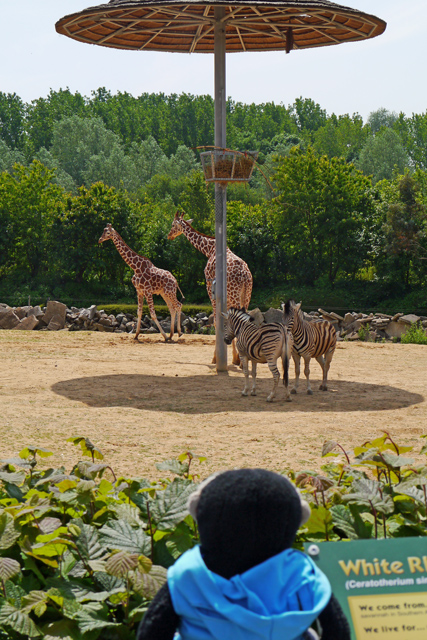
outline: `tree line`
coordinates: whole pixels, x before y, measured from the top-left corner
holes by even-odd
[[[24,297],[28,295],[84,300],[92,297],[106,301],[133,297],[130,272],[111,243],[99,248],[97,241],[106,223],[110,221],[132,248],[175,274],[189,301],[205,301],[203,269],[206,260],[181,237],[172,242],[166,239],[175,210],[184,210],[202,232],[214,233],[214,188],[206,188],[196,147],[213,145],[213,101],[210,96],[143,94],[138,97],[99,89],[88,98],[64,89],[26,104],[15,94],[0,94],[0,297]],[[359,115],[329,115],[312,100],[299,98],[291,105],[227,103],[227,137],[229,148],[259,151],[258,167],[249,186],[235,185],[228,188],[228,245],[247,261],[254,275],[255,297],[262,302],[290,292],[325,291],[338,301],[350,296],[366,305],[405,298],[417,307],[427,307],[425,291],[427,271],[427,113],[407,116],[382,109],[370,114],[366,124]]]

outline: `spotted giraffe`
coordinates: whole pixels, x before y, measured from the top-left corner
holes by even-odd
[[[207,290],[213,309],[215,323],[216,321],[216,300],[212,290],[212,284],[215,278],[216,260],[215,250],[216,244],[215,238],[197,231],[191,225],[192,220],[184,220],[183,215],[176,212],[171,229],[168,235],[168,239],[173,239],[183,233],[193,246],[203,253],[208,259],[204,272],[206,281]],[[248,309],[251,297],[253,283],[252,275],[246,262],[237,256],[227,247],[227,309],[234,307]],[[240,364],[240,359],[233,339],[233,364]],[[216,363],[216,352],[212,361]]]
[[[182,304],[177,300],[176,293],[178,288],[182,296],[183,295],[174,276],[168,271],[155,267],[151,261],[144,257],[139,255],[127,245],[116,230],[108,223],[99,240],[99,244],[111,238],[123,260],[135,271],[131,281],[136,290],[138,299],[138,314],[135,341],[139,338],[144,298],[145,296],[151,317],[166,341],[168,339],[156,316],[153,300],[153,294],[161,295],[167,305],[171,315],[171,327],[169,341],[174,336],[175,317],[177,314],[177,325],[178,335],[181,336],[181,312]]]

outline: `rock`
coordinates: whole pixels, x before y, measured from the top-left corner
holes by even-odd
[[[359,340],[359,336],[357,332],[353,332],[348,336],[348,340],[354,341],[355,340]]]
[[[13,329],[20,321],[19,317],[17,316],[12,308],[10,308],[0,316],[0,329]]]
[[[54,301],[49,301],[47,305],[46,310],[42,319],[45,324],[49,326],[50,322],[54,317],[56,318],[55,323],[62,324],[61,329],[65,327],[66,309],[66,305],[60,302]]]
[[[397,322],[399,318],[400,318],[405,314],[401,313],[396,313],[391,319],[392,321]]]
[[[114,332],[115,328],[110,325],[101,324],[101,322],[96,322],[92,324],[93,328],[94,329],[103,332]]]
[[[34,329],[38,326],[39,322],[35,316],[31,315],[32,316],[27,316],[22,319],[17,325],[12,328],[12,330],[26,330],[30,331]]]
[[[262,313],[259,308],[255,308],[255,309],[248,311],[249,315],[253,317],[254,319],[255,324],[258,326],[262,325],[264,321],[264,317]]]
[[[88,309],[88,318],[92,321],[95,317],[97,309],[97,306],[95,305],[91,305]]]
[[[264,321],[267,323],[279,323],[283,324],[283,312],[284,311],[273,308],[269,308],[264,314]]]
[[[44,316],[44,314],[40,306],[36,305],[38,306],[32,307],[30,308],[27,314],[27,317],[33,316],[38,319],[39,319]]]
[[[386,326],[388,327],[384,330],[389,338],[400,338],[407,330],[409,326],[407,323],[392,321]]]
[[[54,314],[51,318],[47,326],[47,327],[49,331],[57,331],[65,328],[65,316],[58,314]],[[43,321],[46,322],[45,317],[46,319],[46,313],[43,318]]]
[[[330,312],[329,316],[330,315],[331,316],[339,322],[341,322],[345,319],[343,317],[338,314],[334,312]]]
[[[343,320],[344,324],[345,325],[349,325],[353,323],[355,319],[355,315],[354,315],[351,313],[346,313]]]
[[[420,321],[420,317],[414,314],[408,314],[400,317],[398,321],[400,323],[404,323],[409,325],[414,324],[415,324]]]

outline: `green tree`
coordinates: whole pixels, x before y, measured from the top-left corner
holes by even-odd
[[[391,185],[385,182],[380,184],[380,197],[379,208],[382,213],[383,225],[383,240],[378,261],[378,273],[380,277],[403,284],[407,287],[413,282],[424,283],[427,272],[427,207],[420,197],[420,185],[415,177],[407,172],[403,175],[398,177]]]
[[[42,146],[49,150],[51,146],[54,130],[54,126],[57,121],[74,116],[84,116],[86,112],[86,99],[79,93],[72,94],[68,88],[64,90],[55,91],[51,90],[47,98],[40,98],[31,102],[26,108],[26,131],[28,138],[26,144],[28,155],[33,156]]]
[[[7,255],[7,262],[4,266],[5,272],[9,273],[16,270],[32,278],[36,278],[42,273],[46,273],[50,267],[50,259],[53,240],[52,235],[52,228],[54,220],[62,211],[64,204],[63,190],[57,185],[53,184],[54,173],[37,161],[33,161],[29,167],[16,164],[12,174],[5,172],[0,175],[0,207],[3,230],[5,227],[8,240]]]
[[[101,168],[111,156],[116,159],[120,158],[122,168],[125,163],[124,156],[122,152],[120,139],[116,134],[106,128],[101,118],[82,118],[75,115],[55,122],[53,132],[51,152],[57,159],[61,168],[73,178],[77,185],[90,184],[95,180],[99,180],[103,172],[113,182],[117,183],[119,177],[112,166],[114,159],[105,169]]]
[[[300,133],[305,133],[312,134],[326,124],[327,116],[326,111],[311,99],[304,99],[301,97],[296,99],[291,109],[291,114]]]
[[[0,91],[0,139],[4,141],[11,150],[23,150],[25,141],[25,106],[20,97],[15,94],[6,94]]]
[[[409,164],[409,159],[406,153],[399,135],[393,130],[389,128],[384,128],[375,136],[369,138],[360,153],[359,159],[356,164],[362,170],[365,175],[371,175],[374,184],[381,180],[386,179],[391,180],[396,173],[401,174]]]
[[[72,280],[78,282],[103,281],[110,284],[115,282],[123,284],[130,281],[131,274],[126,270],[126,265],[111,241],[99,247],[98,240],[109,221],[134,249],[136,244],[135,221],[138,205],[130,200],[125,193],[97,182],[88,188],[83,186],[79,188],[77,197],[69,197],[65,211],[56,219],[54,229],[57,240],[56,249],[56,257],[57,267],[63,275],[65,280]]]
[[[365,178],[354,166],[336,158],[318,157],[310,146],[305,154],[297,148],[292,149],[288,157],[278,159],[275,177],[275,184],[279,194],[273,201],[276,208],[276,219],[279,235],[290,264],[290,273],[296,280],[312,285],[321,277],[326,277],[332,286],[339,275],[354,277],[367,258],[371,249],[369,231],[373,224],[374,212],[369,179]]]
[[[394,112],[391,112],[385,108],[381,108],[377,110],[370,113],[368,117],[367,123],[371,129],[372,133],[375,134],[379,132],[383,127],[392,128],[398,119],[398,115]]]
[[[4,141],[0,139],[0,172],[5,171],[12,172],[15,163],[24,164],[25,160],[23,154],[16,149],[10,149]]]
[[[369,127],[363,124],[362,117],[355,113],[351,118],[348,114],[337,117],[334,115],[327,119],[327,123],[316,131],[313,137],[313,147],[319,155],[326,155],[330,158],[335,157],[341,157],[350,162],[355,160],[358,156],[369,135]]]

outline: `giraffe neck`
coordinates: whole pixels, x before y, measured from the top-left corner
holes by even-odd
[[[138,267],[141,267],[141,262],[148,262],[148,260],[142,256],[140,256],[128,246],[125,242],[121,237],[118,232],[114,230],[114,234],[112,235],[112,239],[119,253],[125,262],[134,270]]]
[[[185,223],[182,228],[184,234],[193,246],[203,253],[205,256],[210,257],[215,250],[215,238],[212,238],[198,232],[189,225]]]

